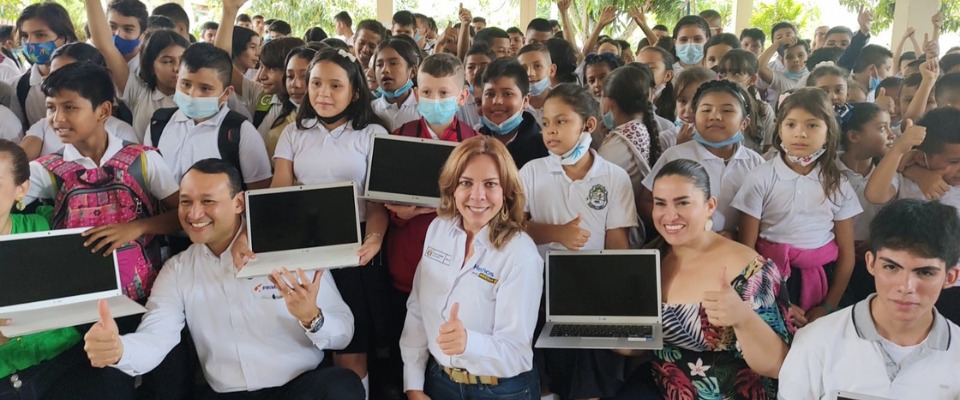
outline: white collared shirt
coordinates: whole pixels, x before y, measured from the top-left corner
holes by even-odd
[[[689,159],[699,162],[707,172],[710,178],[711,194],[717,198],[717,208],[713,215],[713,230],[718,231],[734,231],[738,229],[739,219],[738,211],[730,205],[732,200],[752,169],[764,162],[763,158],[755,152],[740,144],[729,162],[725,164],[723,159],[709,152],[703,145],[691,140],[665,150],[642,183],[648,190],[652,191],[655,177],[666,163],[678,159]]]
[[[472,127],[476,130],[478,126],[481,122],[476,101],[472,94],[467,97],[466,103],[458,109],[456,115],[457,119]]]
[[[864,193],[867,184],[875,168],[866,176],[861,175],[847,167],[842,161],[838,155],[836,163],[840,171],[847,179],[851,186],[854,190],[863,212],[857,216],[854,221],[854,241],[863,241],[869,238],[869,225],[877,213],[885,204],[878,205],[872,203],[867,200]],[[899,179],[896,173],[892,183],[895,190],[899,190]]]
[[[416,89],[411,89],[409,96],[402,104],[390,103],[383,97],[373,100],[371,104],[373,110],[387,125],[388,132],[393,132],[398,129],[404,124],[411,121],[418,120],[421,116],[417,109],[417,101],[416,96],[412,91]]]
[[[782,72],[776,71],[772,71],[772,79],[770,85],[770,89],[774,91],[779,95],[789,90],[801,88],[805,86],[807,78],[810,74],[808,71],[797,79],[790,79]]]
[[[841,175],[839,192],[828,198],[824,193],[819,164],[806,175],[801,175],[794,171],[778,156],[755,168],[744,181],[731,205],[745,214],[760,220],[759,236],[766,240],[777,243],[787,244],[800,249],[816,249],[834,240],[835,235],[833,231],[835,222],[852,218],[863,212],[855,192],[845,177]]]
[[[60,138],[53,130],[47,119],[43,118],[36,123],[27,130],[26,136],[32,136],[40,139],[42,145],[39,157],[58,152],[63,149],[64,145]],[[111,116],[104,122],[104,128],[108,134],[121,140],[133,143],[140,144],[139,138],[134,131],[133,127],[125,122],[115,117]]]
[[[19,119],[10,109],[3,105],[0,105],[0,139],[4,139],[9,140],[15,143],[20,143],[23,136],[23,130],[22,125]]]
[[[283,385],[305,372],[315,369],[323,359],[323,349],[343,349],[352,339],[354,327],[353,315],[342,299],[329,272],[322,274],[316,303],[325,317],[321,329],[315,333],[306,332],[288,310],[280,292],[266,277],[238,279],[229,248],[219,256],[214,255],[205,244],[193,244],[186,250],[167,261],[160,271],[146,305],[147,310],[136,332],[121,337],[124,353],[115,367],[132,376],[144,374],[156,367],[180,340],[180,334],[185,322],[196,346],[206,379],[216,392],[251,391]],[[308,278],[313,279],[313,273],[305,272]]]
[[[655,114],[654,114],[656,122],[658,126],[658,136],[661,147],[661,153],[667,149],[676,145],[678,135],[680,128],[676,126],[674,122]]]
[[[543,287],[543,262],[532,239],[523,231],[509,239],[502,249],[496,250],[489,240],[489,227],[482,228],[473,240],[473,255],[465,261],[467,233],[461,228],[461,219],[437,217],[431,224],[425,238],[423,254],[417,269],[407,305],[407,313],[400,344],[404,368],[404,390],[423,390],[427,362],[431,356],[442,366],[465,369],[475,375],[508,378],[533,369],[533,335]],[[453,303],[459,303],[459,317],[467,331],[467,342],[463,355],[445,356],[436,341],[440,327],[448,319]]]
[[[264,141],[266,141],[270,131],[283,109],[283,103],[279,96],[275,95],[269,96],[269,109],[257,129]],[[254,115],[256,112],[256,104],[254,107]],[[292,113],[296,113],[295,109]]]
[[[38,65],[33,65],[28,72],[11,77],[6,82],[12,86],[14,93],[10,108],[21,122],[26,122],[26,126],[30,126],[46,116],[46,97],[41,90],[41,85],[44,79],[39,70]],[[16,91],[19,81],[25,74],[29,75],[29,86],[30,86],[25,102],[26,110],[21,109],[21,105],[19,99],[16,95]]]
[[[228,107],[222,106],[217,114],[200,124],[189,118],[180,110],[176,111],[164,129],[159,144],[152,143],[152,135],[147,135],[143,144],[156,147],[172,171],[177,182],[198,161],[209,158],[221,158],[218,142],[220,126],[229,111]],[[262,181],[272,176],[271,166],[263,139],[249,121],[244,121],[240,126],[239,160],[244,183],[249,183]]]
[[[542,125],[543,113],[543,108],[538,108],[540,109],[535,108],[531,105],[528,103],[525,109],[525,111],[529,113],[534,117],[538,124]]]
[[[931,200],[925,197],[919,187],[915,182],[901,174],[897,174],[894,180],[895,185],[899,180],[899,187],[897,195],[898,199],[914,199],[928,201]],[[944,204],[958,208],[958,215],[960,215],[960,187],[952,186],[938,201]]]
[[[833,400],[832,394],[838,390],[893,399],[952,400],[960,398],[960,382],[957,378],[957,367],[960,363],[960,328],[936,312],[932,328],[925,340],[900,362],[888,358],[870,311],[871,301],[877,295],[872,295],[865,300],[817,320],[798,331],[780,370],[778,399],[783,400]]]
[[[140,79],[139,76],[131,71],[128,77],[124,92],[119,99],[130,109],[133,116],[133,126],[134,130],[140,139],[139,143],[145,143],[145,138],[150,136],[149,132],[151,120],[155,111],[162,108],[168,108],[177,107],[173,100],[173,95],[165,95],[157,89],[150,90],[145,82]]]

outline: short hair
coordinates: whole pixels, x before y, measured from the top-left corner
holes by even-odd
[[[774,37],[776,34],[776,32],[782,29],[791,29],[796,35],[797,29],[795,25],[789,22],[782,21],[777,23],[772,26],[771,31],[771,37]]]
[[[189,32],[190,20],[185,10],[180,4],[171,2],[155,7],[150,15],[161,15],[167,17],[176,24],[180,23],[184,25]]]
[[[758,42],[763,46],[765,42],[766,36],[764,32],[760,29],[756,28],[747,28],[742,31],[739,38],[741,41],[745,38],[750,38]]]
[[[526,45],[520,48],[518,52],[518,56],[526,53],[533,52],[539,52],[547,55],[548,60],[550,56],[550,52],[548,48],[545,44],[541,43],[534,43],[532,44]]]
[[[526,31],[534,30],[540,32],[552,32],[552,26],[551,28],[550,23],[547,19],[541,18],[534,18],[527,24]]]
[[[251,18],[248,14],[242,13],[238,15],[236,19],[236,22],[252,22]]]
[[[386,38],[386,30],[382,23],[376,20],[370,19],[366,19],[360,21],[357,26],[357,31],[362,30],[367,30],[376,34],[379,36],[381,41]]]
[[[960,72],[955,72],[944,75],[937,80],[935,87],[935,98],[938,106],[943,106],[949,104],[955,106],[960,106]]]
[[[210,21],[206,21],[208,22],[203,23],[200,28],[201,34],[203,31],[210,30],[218,30],[220,25],[216,22]]]
[[[46,97],[53,97],[65,89],[75,92],[81,97],[89,100],[94,109],[104,103],[112,104],[115,98],[115,91],[110,73],[105,67],[88,63],[73,63],[53,71],[46,77],[41,85],[41,90]]]
[[[251,17],[251,20],[255,20],[258,19],[263,20],[264,18],[264,16],[259,14],[256,14]]]
[[[705,200],[711,198],[710,179],[709,175],[703,166],[696,161],[682,158],[667,162],[658,172],[655,177],[653,187],[656,188],[656,181],[664,177],[671,176],[677,176],[685,178],[691,181],[695,188],[699,189],[704,195]]]
[[[560,24],[558,20],[554,19],[550,19],[549,21],[552,28],[560,28]]]
[[[906,51],[902,52],[897,62],[901,63],[906,60],[910,61],[918,59],[917,58],[917,54],[913,51]]]
[[[838,62],[845,50],[843,48],[833,47],[821,47],[810,53],[806,62],[806,66],[808,70],[813,71],[818,64],[825,62],[831,62],[835,64]]]
[[[707,22],[704,18],[698,15],[686,15],[677,22],[673,30],[673,38],[677,38],[681,28],[688,26],[695,26],[704,31],[704,35],[708,40],[712,35],[709,24]]]
[[[619,45],[621,51],[630,51],[631,49],[631,45],[628,41],[620,39],[614,41]]]
[[[238,26],[234,26],[232,41],[232,58],[236,59],[240,57],[252,39],[260,36],[254,30]]]
[[[699,84],[715,80],[716,76],[716,72],[701,66],[691,66],[684,69],[674,80],[675,93],[680,94],[690,85]]]
[[[717,11],[712,9],[708,9],[699,13],[699,16],[705,19],[711,19],[718,18],[722,19],[722,15]]]
[[[914,73],[904,77],[901,83],[901,89],[907,87],[917,87],[921,84],[922,80],[922,75],[919,73]]]
[[[13,177],[14,184],[19,186],[25,182],[30,178],[30,170],[29,163],[25,151],[17,144],[11,141],[4,139],[0,139],[0,155],[6,155],[11,164],[10,168],[10,172]]]
[[[522,96],[526,96],[529,92],[530,81],[525,68],[514,58],[502,57],[491,62],[485,69],[482,78],[482,83],[487,84],[501,78],[507,78],[512,79],[515,84],[519,89]]]
[[[577,62],[577,55],[576,51],[569,42],[561,38],[555,38],[547,39],[544,43],[550,53],[551,61],[556,67],[555,80],[558,82],[578,82],[578,75],[576,74]]]
[[[55,35],[64,39],[66,43],[78,41],[73,22],[67,10],[60,4],[50,1],[45,1],[32,4],[23,9],[19,15],[15,24],[17,32],[22,32],[22,25],[25,21],[33,19],[38,19],[44,22]]]
[[[226,51],[221,49],[210,43],[197,43],[188,47],[183,54],[181,62],[181,67],[192,73],[198,72],[201,68],[209,68],[216,71],[218,78],[225,88],[231,85],[232,79],[233,65],[230,56]]]
[[[476,16],[478,17],[474,17],[472,20],[473,23],[483,23],[485,24],[487,22],[485,18],[484,17]]]
[[[943,56],[940,60],[940,69],[941,73],[948,73],[950,70],[960,66],[960,53],[954,53]]]
[[[522,36],[523,36],[523,32],[518,28],[514,26],[512,27],[510,27],[505,31],[509,34],[518,34]]]
[[[231,197],[235,196],[242,191],[243,183],[241,173],[231,163],[218,158],[207,158],[196,162],[184,173],[184,177],[192,171],[196,171],[203,174],[212,175],[224,174],[227,178]]]
[[[893,58],[892,52],[888,49],[882,46],[874,44],[870,44],[863,48],[853,70],[854,73],[858,73],[863,71],[871,65],[877,65],[884,64],[889,59]]]
[[[711,47],[716,45],[723,44],[727,45],[733,49],[741,49],[741,44],[739,39],[736,35],[729,33],[721,33],[711,37],[707,41],[704,46],[704,54]]]
[[[660,24],[653,26],[652,30],[658,30],[666,32],[669,32],[669,28],[666,25]]]
[[[505,39],[509,39],[507,32],[502,29],[495,27],[486,27],[479,30],[476,34],[474,38],[474,42],[482,42],[487,44],[492,47],[493,46],[492,39],[498,38]]]
[[[753,53],[745,49],[733,49],[725,54],[719,63],[720,69],[723,73],[734,73],[732,74],[744,73],[750,75],[756,75],[759,70],[759,62],[757,56]]]
[[[147,28],[145,29],[152,31],[160,29],[169,29],[173,30],[176,26],[172,20],[165,16],[159,15],[152,15],[148,17]]]
[[[473,43],[468,49],[464,58],[465,61],[467,57],[474,55],[478,55],[478,54],[486,56],[491,62],[497,58],[495,54],[486,43]]]
[[[260,60],[260,64],[264,67],[271,69],[285,69],[287,56],[290,51],[305,44],[303,40],[293,37],[285,37],[268,41],[261,46]]]
[[[463,84],[465,75],[463,63],[454,55],[446,53],[438,53],[426,57],[421,64],[419,69],[420,73],[425,73],[437,78],[441,78],[453,76],[459,84]]]
[[[157,79],[154,70],[154,63],[163,51],[171,46],[178,46],[187,49],[192,45],[182,36],[173,30],[167,29],[160,29],[153,32],[142,45],[139,77],[152,90],[156,89],[157,85]]]
[[[917,123],[918,126],[926,127],[927,134],[918,149],[929,155],[938,154],[943,151],[943,147],[948,144],[960,144],[960,125],[960,110],[949,107],[940,107],[926,113]]]
[[[97,65],[105,68],[107,67],[106,62],[100,51],[93,46],[83,42],[72,42],[64,45],[55,50],[51,56],[51,60],[64,56],[72,58],[79,63],[87,63]]]
[[[883,79],[880,83],[877,88],[883,88],[889,90],[899,90],[902,82],[902,78],[895,76],[890,76]]]
[[[879,211],[869,225],[869,251],[876,255],[882,248],[897,251],[906,251],[914,255],[925,258],[934,258],[944,261],[947,270],[955,268],[960,260],[960,247],[956,246],[960,238],[960,218],[955,207],[935,201],[925,201],[913,199],[901,199],[888,204]]]
[[[503,193],[503,209],[489,223],[489,240],[495,249],[502,249],[511,238],[520,234],[523,230],[525,218],[524,210],[526,198],[516,165],[505,145],[495,138],[484,135],[478,135],[462,142],[453,151],[442,168],[439,177],[440,203],[436,213],[443,218],[454,218],[458,213],[454,193],[459,184],[459,180],[470,161],[478,156],[485,155],[492,158],[497,167],[499,178],[499,183]]]
[[[285,21],[281,20],[276,20],[270,23],[268,28],[268,32],[276,32],[285,35],[289,35],[293,32],[290,24]]]
[[[124,16],[137,18],[141,34],[147,29],[147,22],[149,14],[145,4],[138,0],[112,0],[108,5],[107,12],[114,11]]]
[[[279,19],[270,18],[265,20],[264,23],[265,26],[270,27],[268,26]]]
[[[306,42],[318,42],[328,38],[328,34],[320,27],[315,26],[308,29],[304,34],[303,40]]]
[[[13,36],[14,27],[11,25],[0,25],[0,41],[3,41],[10,40],[14,39]]]
[[[350,51],[350,46],[344,41],[338,38],[332,37],[328,37],[318,42],[333,48],[342,49],[346,51]],[[307,43],[318,43],[315,41],[307,41]]]
[[[402,10],[395,13],[392,18],[393,25],[416,26],[416,20],[414,14],[411,12],[406,10]]]
[[[845,26],[837,26],[829,29],[824,37],[829,37],[830,35],[837,34],[844,34],[852,37],[853,33],[851,29]]]
[[[349,27],[351,27],[353,23],[352,17],[350,15],[347,11],[341,11],[334,16],[334,20],[338,22],[342,22],[343,23]]]

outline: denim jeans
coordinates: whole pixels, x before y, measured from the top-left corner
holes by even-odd
[[[424,391],[431,399],[456,400],[531,400],[540,398],[539,389],[539,381],[535,372],[531,370],[509,378],[500,378],[497,385],[473,384],[461,384],[453,382],[443,370],[441,366],[431,359],[428,363],[425,379]]]

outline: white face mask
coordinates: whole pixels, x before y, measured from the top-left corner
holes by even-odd
[[[550,152],[550,157],[558,160],[561,165],[574,165],[586,155],[589,151],[589,147],[592,141],[592,135],[588,132],[582,132],[576,144],[568,151],[562,155],[557,155]]]
[[[786,154],[787,158],[791,163],[795,163],[799,164],[803,167],[808,166],[813,163],[826,152],[826,148],[821,148],[812,154],[804,157],[793,156],[789,154]]]

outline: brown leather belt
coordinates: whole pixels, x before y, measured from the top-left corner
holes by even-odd
[[[441,366],[443,370],[453,382],[460,384],[466,384],[470,385],[475,384],[482,384],[494,386],[498,384],[498,378],[491,376],[481,376],[470,374],[466,369],[445,367]]]

